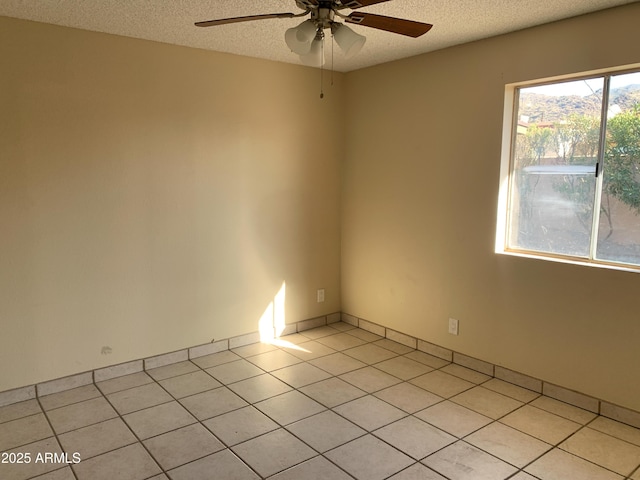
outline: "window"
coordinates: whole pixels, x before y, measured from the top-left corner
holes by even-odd
[[[501,195],[501,223],[498,230],[497,251],[563,260],[640,270],[640,71],[635,70],[533,85],[511,87],[512,116],[507,134],[508,148],[503,156],[503,179]]]

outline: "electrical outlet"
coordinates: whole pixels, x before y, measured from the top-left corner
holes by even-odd
[[[325,301],[325,290],[323,289],[318,289],[317,292],[317,302],[320,303]]]
[[[459,322],[458,320],[453,318],[449,318],[448,331],[448,333],[454,335],[458,335],[459,333]]]

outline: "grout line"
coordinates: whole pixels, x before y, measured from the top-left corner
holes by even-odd
[[[348,325],[354,326],[359,329],[371,333],[373,333],[359,324],[363,321],[366,325],[366,326],[375,331],[377,326],[383,333],[384,331],[384,336],[379,336],[380,338],[378,340],[386,339],[392,341],[388,336],[389,331],[395,332],[396,331],[363,319],[354,316],[343,312],[334,312],[334,313],[323,316],[310,319],[302,320],[290,325],[296,325],[296,333],[303,334],[302,332],[309,330],[313,330],[314,328],[299,330],[300,326],[308,322],[316,320],[317,321],[324,318],[324,323],[316,328],[324,328],[331,327],[332,324],[327,323],[329,315],[334,315],[339,314],[343,317],[347,317],[346,319],[342,318],[342,322]],[[457,365],[460,365],[461,367],[468,368],[475,371],[476,370],[460,363],[456,362],[455,355],[457,353],[465,358],[467,358],[491,365],[492,365],[493,374],[492,378],[499,378],[495,377],[495,373],[496,365],[491,364],[487,362],[482,361],[461,353],[441,347],[437,345],[433,344],[434,346],[442,349],[447,352],[451,352],[451,359],[442,359],[444,360]],[[588,408],[587,410],[597,414],[601,415],[603,400],[597,399],[581,393],[579,392],[575,392],[585,397],[590,398],[597,401],[597,410],[598,411],[594,412]],[[420,341],[433,345],[428,342],[426,342],[415,337],[411,337],[410,335],[402,334],[402,332],[396,332],[408,337],[414,339],[416,342],[416,347],[413,351],[418,351],[431,355],[430,353],[424,352],[418,348],[421,346],[419,345]],[[530,377],[527,375],[523,375],[526,377],[541,382],[542,388],[540,389],[544,391],[544,385],[546,384],[558,387],[554,384]],[[337,333],[348,333],[354,329],[343,330],[335,329]],[[169,352],[169,354],[179,352],[186,350],[188,358],[190,349],[188,348],[187,349],[179,350],[175,352]],[[143,360],[143,370],[141,371],[147,372],[145,359],[141,359]],[[92,375],[92,379],[95,384],[95,374],[96,370],[91,371]],[[637,413],[636,412],[625,407],[620,407],[633,413]],[[528,388],[519,384],[515,383],[513,384],[522,388]],[[571,405],[575,406],[579,408],[583,408],[582,406],[569,403]],[[564,390],[571,392],[571,390],[563,387],[559,387]],[[36,387],[40,384],[35,385],[36,391],[36,396],[39,396],[37,392],[38,388]],[[238,348],[231,349],[227,348],[231,351],[235,350],[243,347],[236,347]],[[549,397],[561,401],[565,401],[554,397]],[[184,361],[192,361],[191,357]],[[352,320],[356,325],[351,324]],[[613,420],[620,422],[620,420],[614,419]],[[636,428],[639,428],[634,425],[630,425]],[[251,335],[252,334],[247,334],[243,336]],[[167,355],[168,354],[163,354],[159,356]],[[367,341],[367,343],[371,343],[371,341]],[[227,347],[229,347],[229,343],[227,343]],[[252,344],[244,345],[242,346],[247,346]],[[148,358],[154,358],[158,356],[156,356]],[[309,339],[312,340],[318,340],[317,339]],[[400,343],[401,346],[405,344]],[[105,368],[110,368],[108,367],[102,367]],[[155,367],[158,368],[163,368],[161,367]],[[322,336],[318,338],[323,338]],[[407,348],[412,348],[411,346]],[[486,374],[484,372],[479,372]],[[517,371],[513,373],[518,373]],[[81,373],[76,375],[81,375]],[[117,376],[113,378],[118,378]],[[47,381],[43,383],[48,383]],[[511,383],[510,381],[506,383]],[[540,391],[536,393],[541,393]],[[196,347],[189,347],[194,348]]]
[[[512,475],[516,476],[518,472],[523,471],[526,467],[534,462],[551,451],[556,448],[562,450],[559,446],[561,444],[569,438],[577,433],[584,428],[586,428],[587,424],[593,421],[596,417],[585,424],[582,424],[576,431],[571,433],[565,438],[561,440],[555,445],[544,442],[542,443],[546,443],[551,447],[543,453],[538,457],[521,467],[512,464],[501,458],[496,456],[480,447],[470,444],[475,448],[476,448],[493,457],[501,461],[513,466],[514,468],[519,469]],[[534,398],[526,402],[522,402],[521,400],[513,399],[522,403],[523,404],[513,410],[508,412],[501,416],[495,419],[492,419],[492,422],[464,435],[465,436],[459,437],[452,435],[459,439],[456,441],[462,441],[474,433],[496,422],[517,410],[527,405],[539,397],[539,395]],[[462,391],[442,401],[451,401],[452,397],[453,398],[460,394],[472,389],[478,387],[487,382],[491,380],[491,379],[496,377],[491,377],[479,383],[471,382],[475,385],[467,389]],[[612,470],[605,467],[592,462],[587,459],[583,459],[595,465],[610,471]],[[436,451],[429,454],[426,458],[451,445],[449,444]],[[527,433],[528,432],[520,432],[538,440],[543,441],[542,440]],[[553,412],[546,412],[552,414],[561,418],[566,418],[559,415]],[[493,392],[502,395],[508,398],[513,398],[503,394],[499,392]],[[565,452],[575,456],[579,458],[583,458],[581,456],[575,455],[570,452]],[[452,375],[462,379],[468,381],[467,379],[460,377],[452,373]],[[442,366],[436,370],[439,370],[452,363]],[[369,432],[372,434],[375,431],[379,430],[379,428],[375,430]],[[375,364],[368,364],[372,367],[373,365],[375,369]],[[457,364],[465,368],[469,368],[465,366]],[[375,392],[372,392],[370,394],[374,396]],[[435,428],[439,428],[434,425],[431,425]],[[462,407],[467,408],[463,404]],[[415,414],[411,414],[412,417]],[[430,422],[425,422],[428,424]],[[379,427],[384,429],[384,427]],[[617,438],[616,436],[612,438]],[[379,363],[381,362],[376,362]],[[522,388],[524,387],[519,387]],[[549,397],[552,398],[554,397]],[[443,402],[438,402],[441,403]],[[580,407],[575,407],[578,408]],[[473,411],[475,410],[470,410]],[[480,412],[475,412],[478,413]],[[405,418],[407,417],[402,417]],[[396,422],[391,422],[394,423]],[[509,427],[512,428],[514,427]],[[519,429],[514,429],[517,430]]]
[[[558,448],[565,452],[599,466],[605,469],[613,472],[618,475],[625,476],[614,471],[609,468],[591,461],[590,460],[570,451],[564,449],[560,447],[560,444],[579,433],[581,431],[588,428],[598,433],[605,435],[610,438],[617,440],[632,446],[639,447],[635,444],[626,440],[592,428],[588,426],[595,421],[600,416],[598,415],[586,423],[582,425],[579,429],[574,432],[557,445],[557,449]],[[635,468],[629,475],[630,476],[635,472]]]
[[[477,384],[474,383],[474,385],[468,389],[476,388],[474,387],[479,386],[486,382],[490,380],[491,379],[488,379],[484,381]],[[581,427],[575,432],[574,432],[570,435],[566,438],[568,438],[576,433],[581,430],[581,429],[586,427],[586,424]],[[397,354],[396,352],[392,352],[395,353],[395,356],[391,358],[398,358],[403,356],[407,354]],[[376,341],[380,340],[379,339],[375,339],[375,340],[368,341],[364,344],[362,345],[372,344]],[[364,430],[368,432],[368,434],[372,434],[372,432],[384,427],[385,426],[380,426],[382,427],[378,427],[375,429],[370,431]],[[371,367],[376,368],[375,365],[381,362],[375,362],[377,363],[372,363],[366,365]],[[373,395],[379,390],[372,392],[366,392],[367,395],[375,396]],[[473,432],[468,434],[463,437],[457,437],[460,439],[457,441],[463,440],[461,439],[465,438],[473,433]],[[336,407],[328,408],[323,405],[323,406],[326,410],[323,411],[334,411],[331,409]],[[195,366],[199,369],[195,371],[203,371],[205,370],[201,367],[197,365]],[[333,376],[329,378],[336,378],[340,377],[338,375],[334,375],[329,372],[327,372]],[[276,369],[268,372],[265,372],[272,376],[273,376],[271,372],[279,370],[280,369]],[[159,380],[153,379],[152,377],[153,382],[158,383],[161,387],[162,389],[162,385],[159,384]],[[347,350],[350,350],[350,348],[346,348],[348,349],[339,350],[339,352],[343,353]],[[523,406],[531,402],[536,399],[532,399],[532,400],[523,403]],[[168,392],[171,397],[173,397],[179,403],[180,403],[179,400]],[[408,418],[406,417],[411,416],[414,414],[408,414],[402,417],[403,418]],[[42,407],[38,399],[38,401],[40,405],[40,407],[45,414],[46,414],[46,412]],[[409,380],[398,379],[402,382],[408,382]],[[299,389],[295,387],[291,386],[294,390],[295,391],[299,391]],[[446,365],[445,365],[434,370],[438,370],[444,368]],[[106,398],[106,395],[100,391],[99,392],[100,394]],[[307,361],[303,360],[299,363],[310,363]],[[203,421],[196,419],[197,422],[201,424],[202,424]],[[120,418],[122,418],[118,411],[116,409],[116,412]],[[185,375],[194,372],[187,372],[183,374],[180,375]],[[255,404],[253,403],[249,403],[249,404],[255,408]],[[284,428],[286,431],[286,426],[281,425],[280,428]],[[552,412],[546,412],[558,416],[560,416]],[[502,418],[512,412],[509,412],[502,417],[499,418]],[[227,384],[222,384],[223,387],[227,387]],[[494,422],[500,420],[498,419],[493,419]],[[81,400],[83,401],[92,400],[90,399],[84,399],[86,400]],[[563,439],[562,441],[558,443],[558,445],[564,441]],[[392,445],[391,446],[396,449],[398,448]],[[134,436],[137,438],[138,438],[137,435],[136,436],[134,432]],[[52,427],[52,431],[54,432],[55,435],[55,429],[54,431]],[[138,439],[138,441],[141,443],[143,442]],[[70,405],[75,404],[73,403],[72,403],[68,405]],[[403,411],[404,414],[408,413]],[[304,393],[303,392],[299,392],[302,393],[304,396]],[[351,422],[349,419],[345,419],[347,420]],[[434,452],[429,455],[431,455],[436,452]],[[173,377],[167,377],[170,378],[175,378]],[[449,398],[452,398],[456,395],[453,396]],[[448,399],[444,399],[443,401],[447,400]],[[447,366],[448,365],[452,363],[448,363]],[[495,392],[499,394],[501,393],[497,392]],[[384,401],[385,400],[379,399],[380,400]],[[358,348],[356,347],[351,347],[354,348]],[[212,376],[214,379],[213,375],[209,375]],[[137,388],[135,387],[130,387],[133,388]],[[203,392],[198,392],[198,393],[202,393]],[[74,402],[77,403],[81,403],[79,402]],[[153,406],[152,407],[148,407],[148,408],[152,408]],[[224,442],[221,443],[224,445]],[[221,387],[217,387],[215,388],[219,388]],[[57,408],[61,408],[63,407],[59,407]],[[304,418],[308,418],[310,417],[306,417]],[[85,427],[81,427],[79,428],[83,428]],[[184,427],[180,427],[178,428],[182,428]],[[163,433],[167,433],[169,432],[165,432]],[[207,373],[208,375],[208,372],[204,372]],[[383,389],[380,390],[384,390],[384,387]],[[195,396],[197,393],[194,394]],[[398,407],[393,406],[396,408]],[[383,441],[385,440],[380,439]],[[68,406],[67,405],[63,405],[66,406]],[[265,413],[263,412],[262,412],[263,414]],[[282,367],[285,368],[287,367]],[[365,368],[367,367],[362,367]],[[466,391],[469,389],[465,390]],[[99,397],[94,397],[97,398]],[[183,397],[186,398],[188,397]],[[272,398],[274,397],[269,397]],[[336,413],[338,412],[333,412]],[[483,428],[485,427],[480,427]],[[69,432],[64,432],[67,433]],[[256,438],[258,437],[253,437]],[[122,448],[124,447],[119,447]],[[334,447],[337,448],[339,447]],[[479,447],[474,447],[477,448]],[[546,451],[545,454],[547,453]],[[582,457],[577,457],[580,458]],[[592,463],[594,462],[589,462]],[[319,358],[321,358],[320,356]],[[386,373],[385,371],[384,373]],[[397,376],[396,378],[398,378]],[[459,376],[458,378],[460,378]],[[347,383],[349,383],[348,381]],[[302,388],[301,386],[300,388]],[[113,391],[112,393],[114,393]],[[462,393],[461,391],[460,393]],[[511,398],[510,396],[509,398]],[[538,398],[537,396],[536,398]],[[257,403],[256,401],[255,403]],[[521,408],[520,406],[519,408]],[[562,418],[564,418],[563,416]],[[593,421],[592,419],[591,421]],[[99,423],[101,423],[100,421]],[[588,423],[590,423],[589,421]],[[176,430],[175,428],[174,430]],[[358,438],[360,438],[359,436]],[[378,438],[377,436],[376,438]],[[615,438],[617,438],[616,436]],[[445,448],[444,446],[443,448]],[[480,450],[482,450],[481,448]],[[357,389],[357,386],[356,387]],[[107,400],[108,402],[108,399]],[[115,408],[114,409],[115,411]],[[48,417],[47,418],[48,420]],[[126,422],[125,423],[126,425]],[[215,438],[215,435],[214,436]]]
[[[136,440],[142,447],[156,464],[161,472],[165,472],[155,458],[147,448],[133,429],[129,425],[125,420],[123,416],[104,393],[100,391],[101,395],[114,411],[117,415],[117,417],[113,417],[119,419],[130,432]],[[136,443],[137,442],[127,444],[99,454],[88,458],[96,458],[103,455],[125,448]],[[89,427],[93,425],[89,425],[81,427],[71,431],[77,431],[83,428]],[[109,420],[104,420],[102,423]],[[70,433],[69,431],[64,433]]]
[[[403,419],[408,417],[412,415],[392,405],[391,406],[397,409],[405,415],[400,418],[394,420],[387,424],[375,428],[372,430],[368,430],[362,426],[357,424],[334,410],[338,406],[363,398],[367,396],[371,396],[379,400],[384,402],[385,401],[374,396],[374,392],[367,392],[352,384],[346,380],[342,379],[344,381],[348,384],[351,385],[359,390],[362,390],[365,394],[364,396],[353,399],[333,407],[328,407],[309,396],[297,388],[292,386],[294,390],[322,406],[324,410],[296,421],[290,423],[286,425],[282,425],[282,429],[283,428],[306,445],[307,445],[315,451],[321,456],[339,468],[344,471],[340,466],[336,464],[329,458],[325,454],[330,451],[334,450],[356,440],[364,437],[370,435],[388,445],[395,450],[413,460],[416,460],[406,453],[401,451],[395,446],[390,444],[383,439],[373,434],[373,432],[402,419]],[[331,412],[336,415],[365,432],[365,433],[354,438],[348,440],[343,443],[336,445],[330,449],[325,452],[320,452],[301,438],[296,435],[286,427],[309,418],[311,418],[325,412]],[[346,372],[341,375],[355,371],[361,370],[369,366],[372,366],[372,364],[366,364],[364,367],[353,370]],[[352,347],[341,350],[339,351],[342,353],[353,348],[358,348],[358,346]],[[327,372],[332,376],[328,378],[339,378],[339,376],[331,374],[331,372]],[[376,341],[379,339],[375,339],[375,340],[367,342],[359,346],[370,344],[374,341]],[[280,425],[275,419],[271,419],[275,422]],[[391,475],[393,476],[399,472],[397,472]],[[265,412],[261,412],[263,413],[268,416]],[[306,360],[305,363],[309,363]],[[274,396],[269,398],[275,398]],[[312,383],[308,385],[312,385]],[[303,386],[299,388],[303,388]],[[379,390],[380,391],[384,389]]]
[[[350,355],[344,352],[358,347],[359,346],[354,347],[344,348],[335,352],[320,356],[313,359],[307,360],[299,359],[298,357],[299,362],[293,365],[285,366],[268,371],[265,371],[265,373],[278,380],[284,383],[293,389],[288,392],[284,392],[280,394],[276,395],[254,402],[247,402],[250,407],[256,408],[255,404],[259,403],[262,401],[277,397],[293,391],[298,392],[314,401],[322,406],[324,410],[308,416],[304,417],[298,421],[310,418],[323,412],[329,411],[343,418],[351,423],[355,423],[354,422],[334,411],[334,408],[358,399],[349,400],[343,403],[332,407],[328,407],[314,399],[300,390],[301,388],[333,378],[337,378],[344,381],[350,385],[361,390],[360,388],[346,380],[339,378],[346,373],[354,372],[369,367],[371,367],[385,374],[390,375],[399,380],[399,383],[370,392],[364,392],[366,396],[371,396],[387,404],[392,406],[400,411],[404,414],[400,419],[396,419],[389,423],[375,428],[371,430],[367,430],[367,429],[358,425],[362,429],[367,433],[355,438],[361,438],[365,435],[372,435],[376,438],[387,444],[406,455],[413,460],[415,459],[404,452],[397,447],[388,443],[385,440],[375,436],[374,432],[386,426],[405,418],[412,417],[417,418],[414,413],[417,413],[440,403],[447,401],[451,401],[451,398],[453,398],[461,393],[483,385],[495,377],[491,377],[482,381],[479,383],[471,382],[473,385],[463,391],[451,396],[440,401],[435,404],[430,405],[421,410],[418,410],[418,412],[410,413],[407,412],[386,401],[375,396],[375,394],[390,387],[404,383],[410,384],[410,380],[411,380],[420,376],[412,377],[410,379],[404,380],[401,378],[387,372],[385,372],[377,368],[376,365],[388,360],[399,358],[408,358],[405,356],[414,351],[418,351],[414,349],[404,354],[400,354],[391,350],[388,350],[394,354],[394,356],[388,359],[375,362],[371,363],[363,362],[366,366],[337,375],[332,374],[331,372],[326,372],[331,376],[326,379],[319,380],[299,387],[295,387],[279,379],[272,373],[291,366],[304,364],[313,365],[311,362],[313,360],[337,353],[342,353],[348,356]],[[226,384],[220,381],[221,386],[199,392],[183,397],[179,399],[173,395],[160,384],[160,381],[164,381],[165,379],[157,380],[149,375],[149,378],[151,378],[152,382],[145,384],[140,385],[121,390],[119,391],[125,391],[134,388],[136,388],[154,383],[158,384],[170,397],[174,399],[174,401],[186,409],[180,402],[180,400],[202,393],[220,388],[227,388],[228,390],[228,386],[233,384],[247,379],[240,380]],[[518,401],[523,404],[513,410],[508,412],[501,416],[495,419],[492,418],[490,423],[479,428],[462,436],[463,437],[458,437],[449,433],[451,435],[457,439],[454,443],[461,441],[464,441],[464,439],[481,429],[493,423],[497,422],[508,415],[530,404],[541,396],[539,395],[525,402],[521,400],[517,399],[513,399]],[[520,467],[514,465],[514,467],[518,469],[512,476],[517,474],[518,472],[523,471],[526,467],[530,465],[534,462],[554,449],[559,449],[559,445],[566,440],[588,426],[590,424],[597,418],[597,416],[592,419],[581,425],[576,431],[571,433],[564,439],[554,445],[550,444],[550,449],[546,451],[541,455],[524,466]],[[105,399],[114,410],[118,416],[113,418],[120,418],[130,430],[139,443],[141,443],[145,449],[154,460],[155,462],[155,457],[153,457],[140,438],[133,432],[120,413],[111,403],[107,397],[107,394],[101,391],[99,387],[94,383],[94,387],[95,387],[100,396],[104,397]],[[273,419],[272,419],[278,426],[278,428],[288,432],[295,437],[310,447],[322,457],[326,459],[335,465],[331,460],[324,456],[324,454],[319,452],[294,434],[287,429],[287,426],[297,422],[292,422],[286,425],[282,425]],[[221,444],[227,446],[225,447],[233,452],[233,450],[227,444],[220,439],[211,431],[205,426],[203,422],[209,420],[209,419],[200,420],[194,415],[190,412],[189,412],[191,416],[195,419],[194,423],[187,425],[187,426],[191,425],[200,424],[217,439],[221,442]],[[40,401],[40,397],[35,397],[41,410],[41,413],[44,413],[48,423],[59,445],[63,447],[58,438],[58,435],[55,430],[51,424],[46,411],[43,407]],[[206,371],[206,369],[194,363],[196,370],[191,372],[186,372],[166,378],[175,378],[178,376],[182,376],[187,375],[201,371],[203,371],[208,375],[218,381],[213,375]],[[50,410],[51,411],[68,406],[92,400],[99,397],[99,396],[91,398],[82,400],[68,404],[60,406]],[[605,467],[597,464],[572,453],[561,449],[562,451],[593,464],[605,469],[611,471]],[[434,368],[424,363],[425,367],[432,368],[432,369],[429,373],[433,371],[440,370],[445,367],[452,364],[452,362],[449,362],[437,368]],[[360,346],[371,345],[380,340],[380,338],[366,341]],[[181,428],[185,428],[185,425],[154,436],[148,438],[154,438],[161,435],[175,431]],[[558,417],[569,420],[567,418],[561,415],[542,409],[540,410]],[[213,418],[238,410],[240,408],[247,408],[246,407],[239,407],[238,409],[234,409],[219,415],[215,415]],[[451,444],[449,444],[436,451],[431,453],[422,459],[422,460],[445,448]],[[95,424],[83,426],[69,432],[65,432],[65,434],[82,429]],[[511,399],[514,398],[507,395],[491,390],[495,393],[501,395]],[[247,440],[244,441],[246,442],[271,432],[267,432]],[[352,439],[344,443],[333,448],[338,448],[356,439]],[[275,348],[287,353],[284,347],[275,346]],[[195,459],[188,463],[194,462],[213,454],[210,454],[198,459]],[[264,412],[263,413],[260,409],[256,409],[268,418],[272,418]],[[336,330],[336,333],[327,336],[336,335],[339,333],[348,333]],[[303,461],[286,468],[291,468],[304,462],[308,460]],[[139,411],[158,406],[159,405],[154,405],[140,410],[135,411]],[[113,419],[107,419],[102,421],[97,423],[97,424],[112,420]],[[129,445],[125,445],[127,446],[120,447],[110,451],[120,450],[118,449],[124,448]],[[488,452],[484,452],[494,457],[495,455]],[[110,452],[103,452],[98,455],[103,455]],[[253,470],[247,463],[243,461],[243,463]],[[608,435],[614,438],[625,441],[614,436]],[[473,447],[480,449],[478,450],[484,451],[484,450],[476,446]],[[219,365],[227,364],[232,362],[225,362]],[[178,468],[187,464],[183,464],[174,468]],[[438,427],[431,425],[435,428],[438,428],[438,430],[443,430]],[[245,357],[238,358],[247,361]],[[453,376],[457,378],[467,379],[453,375]],[[160,466],[161,471],[165,472],[165,470]],[[537,409],[539,408],[533,405],[529,405]],[[455,364],[462,366],[460,367],[469,368],[459,364]],[[118,391],[112,392],[109,394],[118,393]],[[340,466],[336,465],[339,469],[343,470]],[[521,432],[527,435],[532,436],[525,432]],[[214,454],[219,452],[224,450],[219,450],[218,452],[214,452]],[[501,461],[505,462],[505,460],[495,457],[500,459]],[[262,370],[265,370],[260,367],[255,365]],[[355,338],[360,338],[354,335],[353,335]],[[625,442],[632,445],[634,445],[629,442]],[[72,470],[75,477],[75,471]],[[430,392],[429,390],[423,389],[428,392]],[[317,339],[309,339],[312,341]],[[463,404],[462,407],[467,408]],[[424,422],[430,425],[429,422]],[[350,358],[356,358],[351,356],[350,356]],[[557,399],[556,399],[556,401],[562,401]],[[130,412],[126,414],[133,413],[134,412]],[[425,420],[419,419],[423,422]],[[320,338],[326,338],[324,337],[317,337]],[[216,353],[222,353],[221,351]],[[189,359],[190,363],[193,363]],[[579,406],[574,408],[580,408]],[[95,458],[94,456],[89,458]],[[415,463],[411,464],[415,466]],[[209,368],[214,368],[212,367],[206,367]],[[469,409],[473,412],[474,410]],[[19,417],[22,418],[27,418],[25,417]],[[93,377],[95,381],[95,376]],[[252,376],[248,378],[253,378]],[[82,388],[81,386],[77,388]],[[523,386],[519,388],[524,388]],[[363,398],[362,396],[358,398]],[[553,398],[552,396],[548,398]],[[40,414],[37,413],[33,415]],[[513,426],[509,428],[514,428]],[[311,458],[316,458],[315,456]],[[638,469],[636,467],[636,472]],[[632,472],[630,475],[634,474]],[[407,468],[411,467],[411,465],[408,467]],[[274,430],[270,431],[273,432]],[[419,463],[420,461],[416,462]]]
[[[59,436],[52,424],[46,411],[43,407],[38,396],[36,399],[49,426],[53,434],[56,441],[63,452],[68,453],[60,441]],[[77,480],[77,475],[75,471],[71,465],[68,465],[75,479]],[[34,443],[36,442],[31,442]],[[56,470],[51,470],[54,471]]]
[[[150,457],[156,464],[162,473],[167,473],[160,463],[145,444],[144,442],[133,429],[126,421],[123,414],[121,414],[115,406],[110,401],[107,397],[107,395],[103,394],[104,397],[118,415],[118,417],[121,421],[132,434],[137,441],[147,453]],[[154,436],[148,438],[144,440],[157,437],[166,433],[172,432],[191,425],[198,423],[204,427],[208,432],[209,430],[190,412],[169,392],[154,378],[149,375],[149,377],[154,381],[152,382],[156,384],[168,394],[176,402],[190,414],[197,422],[190,424],[170,430]],[[169,401],[160,404],[151,406],[146,408],[153,408],[159,405],[163,405],[170,402]],[[126,415],[144,410],[146,409],[141,409],[131,412],[127,413]],[[147,478],[152,478],[159,474],[155,474]],[[98,454],[97,456],[103,455],[107,452]],[[152,384],[152,383],[140,385],[141,386]],[[214,436],[217,440],[219,441],[221,440]],[[118,448],[124,448],[123,446]],[[118,450],[116,449],[111,451]],[[195,461],[200,459],[196,459]]]

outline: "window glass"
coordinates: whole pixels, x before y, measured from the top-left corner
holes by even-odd
[[[505,250],[555,258],[566,257],[584,261],[640,267],[640,70],[517,88],[509,165],[509,193],[507,203]]]
[[[597,162],[603,82],[603,78],[567,82],[536,87],[519,89],[518,114],[512,174],[510,232],[508,246],[512,248],[587,257],[589,253],[596,185],[595,168]]]
[[[609,102],[607,115],[606,144],[603,162],[603,183],[598,235],[597,258],[616,262],[640,264],[640,99],[638,95],[640,83],[640,72],[611,77]]]

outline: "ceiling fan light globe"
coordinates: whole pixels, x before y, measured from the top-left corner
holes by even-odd
[[[311,43],[316,35],[316,25],[310,20],[306,20],[297,26],[289,29],[285,33],[285,41],[291,50],[291,51],[300,55],[304,55],[308,53],[311,47]]]
[[[309,66],[318,67],[324,65],[324,56],[323,39],[316,38],[311,43],[311,47],[310,51],[306,54],[300,56],[302,63]]]
[[[350,58],[357,54],[363,47],[366,41],[366,37],[358,34],[346,25],[336,23],[332,27],[332,31],[335,41],[344,53],[346,58]]]
[[[298,40],[296,28],[289,28],[285,33],[285,41],[290,50],[295,53],[299,55],[303,55],[309,52],[311,45],[311,41],[305,42],[301,42]]]

